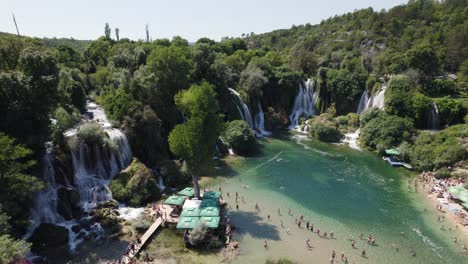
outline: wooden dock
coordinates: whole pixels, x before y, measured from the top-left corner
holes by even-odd
[[[143,235],[140,239],[141,242],[139,244],[135,244],[134,250],[129,253],[129,255],[124,257],[123,259],[124,263],[130,263],[130,260],[137,256],[140,251],[146,243],[150,238],[163,222],[163,218],[162,217],[158,217],[155,221],[150,227]]]

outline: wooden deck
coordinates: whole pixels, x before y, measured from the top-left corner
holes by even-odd
[[[156,220],[150,227],[143,235],[140,239],[140,244],[135,244],[134,250],[130,252],[128,256],[124,256],[124,258],[122,259],[124,263],[130,263],[130,260],[137,256],[140,251],[149,239],[163,222],[163,221],[162,217],[158,217]]]

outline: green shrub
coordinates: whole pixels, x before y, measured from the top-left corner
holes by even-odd
[[[190,232],[189,239],[190,244],[191,244],[194,246],[196,246],[203,242],[204,242],[205,239],[208,231],[208,227],[206,223],[203,221],[199,221],[196,227]]]
[[[443,168],[438,169],[435,173],[436,178],[450,178],[451,176],[451,175],[450,171],[446,168],[445,167]]]
[[[134,159],[128,168],[127,168],[115,177],[110,183],[109,187],[112,192],[113,196],[117,201],[125,203],[131,206],[140,206],[147,202],[157,200],[160,196],[160,192],[156,184],[156,180],[152,175],[149,169],[142,163],[135,159]]]
[[[344,136],[339,130],[337,125],[333,119],[330,119],[330,115],[323,114],[318,117],[312,118],[310,125],[309,136],[318,140],[326,142],[339,142]]]
[[[57,121],[56,125],[59,129],[63,131],[71,128],[76,125],[79,121],[80,120],[80,116],[79,111],[75,108],[72,109],[70,113],[62,107],[58,107],[55,111],[54,116]]]
[[[380,152],[384,149],[393,148],[398,146],[405,141],[410,141],[413,133],[413,125],[411,120],[392,115],[384,114],[379,114],[374,118],[368,121],[361,130],[360,139],[361,144],[362,144],[370,150],[377,150]]]
[[[231,146],[236,154],[250,154],[255,151],[256,142],[255,137],[252,131],[246,122],[242,120],[235,120],[228,123],[226,129],[224,133],[224,137]]]
[[[117,147],[114,142],[112,142],[101,126],[98,123],[92,122],[90,123],[86,123],[80,126],[78,130],[78,138],[84,141],[88,145],[98,145],[108,150],[116,151]]]

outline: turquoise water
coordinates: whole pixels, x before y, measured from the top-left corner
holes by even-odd
[[[418,194],[410,193],[405,189],[407,175],[389,166],[373,154],[352,150],[344,147],[294,139],[266,139],[261,146],[261,155],[251,158],[228,161],[229,170],[214,187],[221,186],[225,197],[230,204],[229,217],[238,228],[234,234],[234,239],[241,241],[241,254],[235,262],[242,263],[262,263],[268,258],[287,257],[300,263],[329,263],[331,252],[334,249],[339,257],[343,251],[351,263],[466,263],[467,259],[460,256],[461,244],[456,244],[451,240],[458,234],[454,231],[441,231],[433,208],[417,198]],[[336,239],[326,239],[296,226],[295,220],[300,214],[323,232],[335,231]],[[370,233],[376,237],[377,245],[373,247],[357,237],[362,232],[365,238]],[[236,204],[234,197],[235,191],[239,192],[239,210],[234,209]],[[357,249],[353,249],[347,236],[352,236],[356,241]],[[261,212],[257,214],[253,211],[255,203],[259,204]],[[312,248],[308,248],[305,244],[307,238],[311,239]],[[392,243],[398,244],[399,251],[395,252],[391,247]],[[362,249],[367,250],[367,258],[360,257]],[[416,256],[411,256],[409,247],[415,248]],[[264,239],[268,241],[268,250],[263,247]],[[290,207],[293,215],[287,215]],[[448,228],[450,223],[442,223]],[[266,219],[269,213],[272,220]],[[281,216],[277,215],[280,208]],[[427,206],[428,212],[423,211]],[[230,193],[229,199],[226,192]]]

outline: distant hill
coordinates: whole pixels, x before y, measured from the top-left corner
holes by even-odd
[[[91,40],[79,40],[71,38],[39,38],[33,37],[33,39],[36,39],[41,41],[41,42],[45,47],[54,48],[58,47],[58,46],[63,44],[71,47],[82,53],[83,53],[86,48],[91,42]],[[3,32],[0,32],[0,38],[4,36],[15,35],[16,37],[16,34],[7,33]],[[27,36],[23,36],[29,38],[31,38]]]

